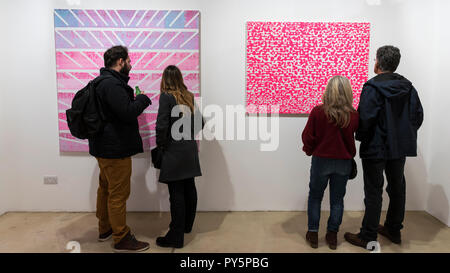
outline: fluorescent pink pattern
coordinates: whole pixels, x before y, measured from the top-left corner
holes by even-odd
[[[291,22],[247,22],[247,112],[252,113],[270,113],[270,105],[280,105],[279,113],[292,114],[309,113],[313,107],[321,103],[321,98],[328,80],[335,75],[343,75],[350,79],[354,92],[354,107],[358,105],[363,84],[368,80],[368,67],[370,28],[370,23],[313,23]]]
[[[198,96],[200,88],[199,73],[199,28],[200,20],[199,11],[181,10],[80,10],[55,9],[54,14],[57,76],[60,152],[88,151],[87,141],[76,139],[71,135],[67,125],[65,112],[70,106],[75,93],[82,88],[99,74],[99,70],[103,65],[103,53],[110,47],[116,45],[126,45],[129,49],[129,53],[133,68],[130,74],[129,85],[133,87],[138,86],[151,98],[152,103],[138,119],[145,151],[155,146],[155,125],[158,107],[159,95],[159,87],[163,70],[167,65],[177,65],[183,73],[184,79],[188,89]]]

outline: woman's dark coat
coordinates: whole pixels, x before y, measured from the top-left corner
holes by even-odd
[[[189,131],[183,132],[183,127],[178,125],[183,119],[181,116],[171,117],[172,110],[177,104],[175,97],[165,92],[160,94],[158,113],[156,127],[156,143],[163,153],[159,181],[165,183],[200,176],[202,175],[199,161],[197,141],[193,138],[200,130],[195,127],[203,127],[203,121],[197,110],[195,115],[184,116],[191,119],[191,127]],[[174,123],[176,128],[180,127],[180,131],[185,133],[185,138],[176,141],[171,133]],[[196,122],[194,117],[200,117],[200,121]]]

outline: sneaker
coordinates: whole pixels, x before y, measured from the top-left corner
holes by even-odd
[[[387,238],[392,242],[395,244],[401,244],[401,233],[399,232],[398,234],[394,234],[387,229],[387,228],[382,225],[379,225],[377,232],[381,235]]]
[[[330,249],[335,250],[337,249],[337,232],[327,231],[326,237],[326,241]]]
[[[318,248],[318,232],[312,232],[308,231],[306,235],[306,239],[309,243],[312,248]]]
[[[113,231],[111,230],[113,229],[109,230],[109,231],[99,235],[98,240],[100,242],[104,242],[110,239],[111,238],[112,238]]]
[[[141,252],[146,250],[149,249],[149,243],[143,242],[136,240],[135,236],[130,233],[132,232],[128,232],[126,236],[118,243],[114,245],[114,252]]]

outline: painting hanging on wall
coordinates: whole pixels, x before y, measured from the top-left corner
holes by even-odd
[[[133,88],[137,85],[153,102],[138,119],[145,150],[155,147],[155,126],[158,107],[160,82],[164,68],[169,65],[177,65],[183,73],[185,83],[190,91],[199,96],[200,86],[199,75],[200,17],[199,11],[191,10],[95,10],[55,9],[54,14],[54,28],[56,51],[56,69],[60,151],[65,152],[88,152],[88,145],[87,141],[74,138],[68,129],[65,112],[71,105],[72,100],[76,92],[85,86],[91,80],[99,75],[99,69],[104,66],[103,57],[104,52],[109,48],[116,45],[128,46],[132,67],[129,84]]]
[[[354,93],[354,107],[358,105],[363,84],[367,81],[368,75],[370,23],[344,23],[334,22],[330,23],[314,22],[247,22],[246,106],[249,113],[308,114],[313,107],[321,103],[321,98],[328,80],[335,75],[343,75],[350,79]],[[279,106],[279,109],[272,110],[271,106]]]

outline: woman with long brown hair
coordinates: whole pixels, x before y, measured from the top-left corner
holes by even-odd
[[[337,249],[337,235],[342,219],[344,208],[344,198],[346,190],[346,185],[352,169],[352,159],[356,153],[354,134],[358,127],[359,117],[358,113],[353,107],[353,94],[350,82],[345,76],[334,76],[329,80],[322,98],[323,104],[317,106],[311,111],[305,128],[302,134],[303,150],[309,156],[313,155],[311,165],[308,204],[308,231],[306,235],[307,240],[313,248],[318,248],[318,235],[322,198],[329,181],[330,187],[330,215],[327,228],[326,241],[331,249]]]
[[[199,113],[195,106],[193,93],[189,91],[184,83],[181,71],[176,66],[170,65],[163,72],[160,90],[161,90],[157,120],[156,125],[156,142],[157,146],[162,152],[159,181],[168,185],[170,197],[170,206],[171,218],[170,229],[164,237],[159,237],[156,242],[158,246],[180,248],[184,246],[184,233],[189,233],[192,229],[196,213],[197,201],[197,195],[194,178],[202,175],[199,162],[197,143],[195,139],[195,120],[194,115]],[[182,124],[190,124],[192,128],[186,128],[182,126],[177,130],[172,130],[174,123],[183,119],[190,119],[189,123]],[[172,110],[178,111],[179,115],[172,116]]]

